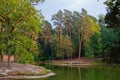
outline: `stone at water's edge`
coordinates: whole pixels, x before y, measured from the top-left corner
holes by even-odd
[[[6,63],[0,63],[0,65],[3,65],[5,65],[1,67],[1,66],[0,67],[0,80],[6,77],[7,78],[40,78],[47,77],[55,75],[55,74],[51,72],[51,70],[46,69],[46,68],[33,65],[27,64],[12,63],[11,65],[11,69],[7,69],[6,65],[5,67]]]

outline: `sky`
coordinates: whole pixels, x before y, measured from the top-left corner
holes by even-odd
[[[82,7],[83,8],[87,10],[88,11],[88,15],[89,14],[96,17],[100,14],[105,14],[106,12],[106,6],[102,3],[106,0],[98,0],[100,1],[94,0],[45,0],[45,2],[43,3],[38,4],[36,7],[37,9],[41,9],[42,13],[45,18],[45,20],[51,21],[49,20],[51,20],[51,16],[57,13],[59,9],[60,10],[67,9],[71,11],[76,11],[81,12]]]

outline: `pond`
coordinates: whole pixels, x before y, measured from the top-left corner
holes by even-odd
[[[56,73],[56,75],[54,76],[42,79],[31,79],[34,80],[120,80],[120,67],[114,67],[116,68],[109,66],[103,66],[89,67],[85,68],[81,67],[83,68],[79,67],[65,67],[51,66],[44,66],[49,69],[50,69]]]

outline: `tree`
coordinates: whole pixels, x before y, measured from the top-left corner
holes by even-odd
[[[70,56],[72,60],[73,50],[73,45],[71,40],[69,36],[65,35],[67,36],[64,36],[64,41],[63,42],[64,48],[63,46],[64,52],[64,56],[65,54],[68,58],[69,61],[70,58]]]
[[[98,14],[98,19],[99,17],[98,21],[101,26],[105,26],[105,22],[104,18],[105,20],[105,15],[101,14],[99,16]]]
[[[61,52],[61,48],[60,48],[62,44],[61,45],[61,40],[63,36],[63,30],[62,32],[63,28],[63,20],[64,22],[63,17],[63,13],[60,9],[57,13],[58,14],[53,15],[51,20],[53,21],[53,22],[56,27],[55,29],[57,33],[57,39],[58,37],[57,41],[58,39],[58,44],[56,49],[58,50],[56,50],[58,54],[59,53]]]
[[[66,29],[66,35],[69,35],[72,40],[72,31],[71,33],[72,29],[72,25],[71,23],[72,21],[72,17],[71,19],[72,15],[72,12],[68,10],[64,9],[64,25]]]
[[[120,20],[120,5],[119,7],[120,3],[120,0],[108,0],[106,1],[105,2],[106,6],[107,4],[107,13],[105,17],[105,23],[106,23],[108,28],[113,28],[114,35],[117,31],[118,35],[118,39],[115,40],[115,44],[117,44],[113,47],[111,48],[110,49],[109,52],[110,50],[108,58],[110,58],[109,61],[110,59],[110,63],[118,63],[116,64],[120,63],[120,37],[119,39],[120,33],[120,22],[119,24]]]
[[[82,27],[83,27],[82,31],[83,45],[85,52],[85,54],[94,57],[91,55],[94,55],[94,52],[95,54],[98,49],[95,49],[96,46],[94,45],[97,45],[99,43],[99,39],[95,38],[97,37],[101,37],[100,36],[96,34],[102,34],[100,32],[100,28],[96,21],[93,17],[88,15],[86,10],[84,9],[82,9]],[[93,45],[92,40],[96,41],[96,44],[94,44]],[[93,35],[97,35],[95,36],[94,36]],[[101,46],[100,44],[99,47]],[[93,48],[91,47],[94,46]],[[94,37],[92,38],[92,36]]]
[[[49,59],[50,60],[52,56],[51,55],[53,55],[52,52],[51,48],[53,48],[51,47],[52,43],[51,43],[51,40],[52,40],[52,33],[51,32],[52,32],[52,27],[51,24],[48,21],[45,21],[43,22],[43,30],[41,35],[39,35],[39,41],[38,44],[39,44],[39,50],[43,52],[39,53],[39,55],[42,55],[42,57],[44,59],[46,58],[46,59]],[[40,48],[41,48],[41,49]],[[42,50],[43,50],[43,51]],[[42,59],[41,59],[42,60]]]
[[[62,32],[63,26],[63,13],[60,9],[57,13],[58,14],[53,15],[51,20],[52,20],[54,24],[56,27],[57,35],[60,40],[60,37],[62,37],[62,34],[63,30]]]
[[[79,50],[78,53],[79,51],[78,57],[80,60],[81,54],[82,44],[83,40],[82,42],[83,38],[83,32],[82,34],[83,30],[82,21],[82,16],[79,12],[75,11],[73,13],[74,24],[73,22],[74,26],[75,29],[76,27],[75,31],[76,30],[74,33],[75,36],[77,33],[78,37],[79,46]],[[76,32],[76,33],[75,34],[75,32]]]
[[[103,53],[103,47],[101,35],[100,33],[95,33],[90,37],[90,41],[87,47],[86,52],[86,56],[90,58],[91,59],[93,59],[95,57],[101,57]]]
[[[40,18],[41,18],[40,16],[42,15],[38,15],[38,13],[28,0],[24,1],[25,0],[2,0],[0,3],[1,4],[0,7],[0,19],[1,27],[3,30],[0,36],[0,37],[2,40],[2,42],[1,43],[5,45],[4,49],[5,53],[7,49],[8,57],[8,68],[10,68],[10,56],[12,51],[18,55],[20,60],[20,55],[23,59],[23,55],[31,55],[32,57],[32,53],[36,52],[37,46],[36,42],[37,38],[38,32],[41,31],[41,23]],[[34,50],[32,50],[33,46],[35,47],[36,45],[36,49]],[[5,39],[2,39],[3,38]]]
[[[69,36],[71,41],[72,41],[72,28],[73,28],[73,25],[72,25],[72,12],[66,9],[64,9],[64,26],[66,30],[65,30],[67,36]],[[71,54],[72,55],[71,51],[68,52],[69,55]],[[71,56],[72,57],[72,56]],[[71,59],[72,59],[72,58]]]
[[[104,3],[107,5],[107,13],[105,17],[105,22],[106,22],[108,27],[116,27],[114,28],[120,27],[120,22],[119,24],[120,20],[120,8],[119,4],[120,6],[120,1],[118,0],[108,0]]]
[[[52,26],[51,25],[48,21],[44,21],[43,30],[43,37],[45,44],[47,44],[49,43],[51,37]],[[48,43],[47,43],[47,42],[48,42]]]
[[[115,32],[114,29],[108,28],[104,27],[106,26],[101,26],[101,34],[102,38],[103,50],[103,54],[104,52],[103,56],[104,60],[109,63],[119,63],[119,52],[116,51],[117,47],[115,47],[120,45],[116,43],[120,40],[119,39],[118,32]]]

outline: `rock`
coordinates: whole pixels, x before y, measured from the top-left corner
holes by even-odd
[[[51,71],[47,69],[46,69],[43,67],[36,66],[34,65],[26,64],[12,63],[11,64],[11,69],[7,69],[7,67],[5,66],[0,67],[0,79],[3,78],[8,77],[6,78],[11,78],[15,77],[19,78],[20,77],[24,77],[22,78],[32,76],[34,78],[38,77],[38,78],[42,76],[45,77],[50,76],[52,75],[48,73],[51,73]],[[44,76],[45,75],[47,76]]]

